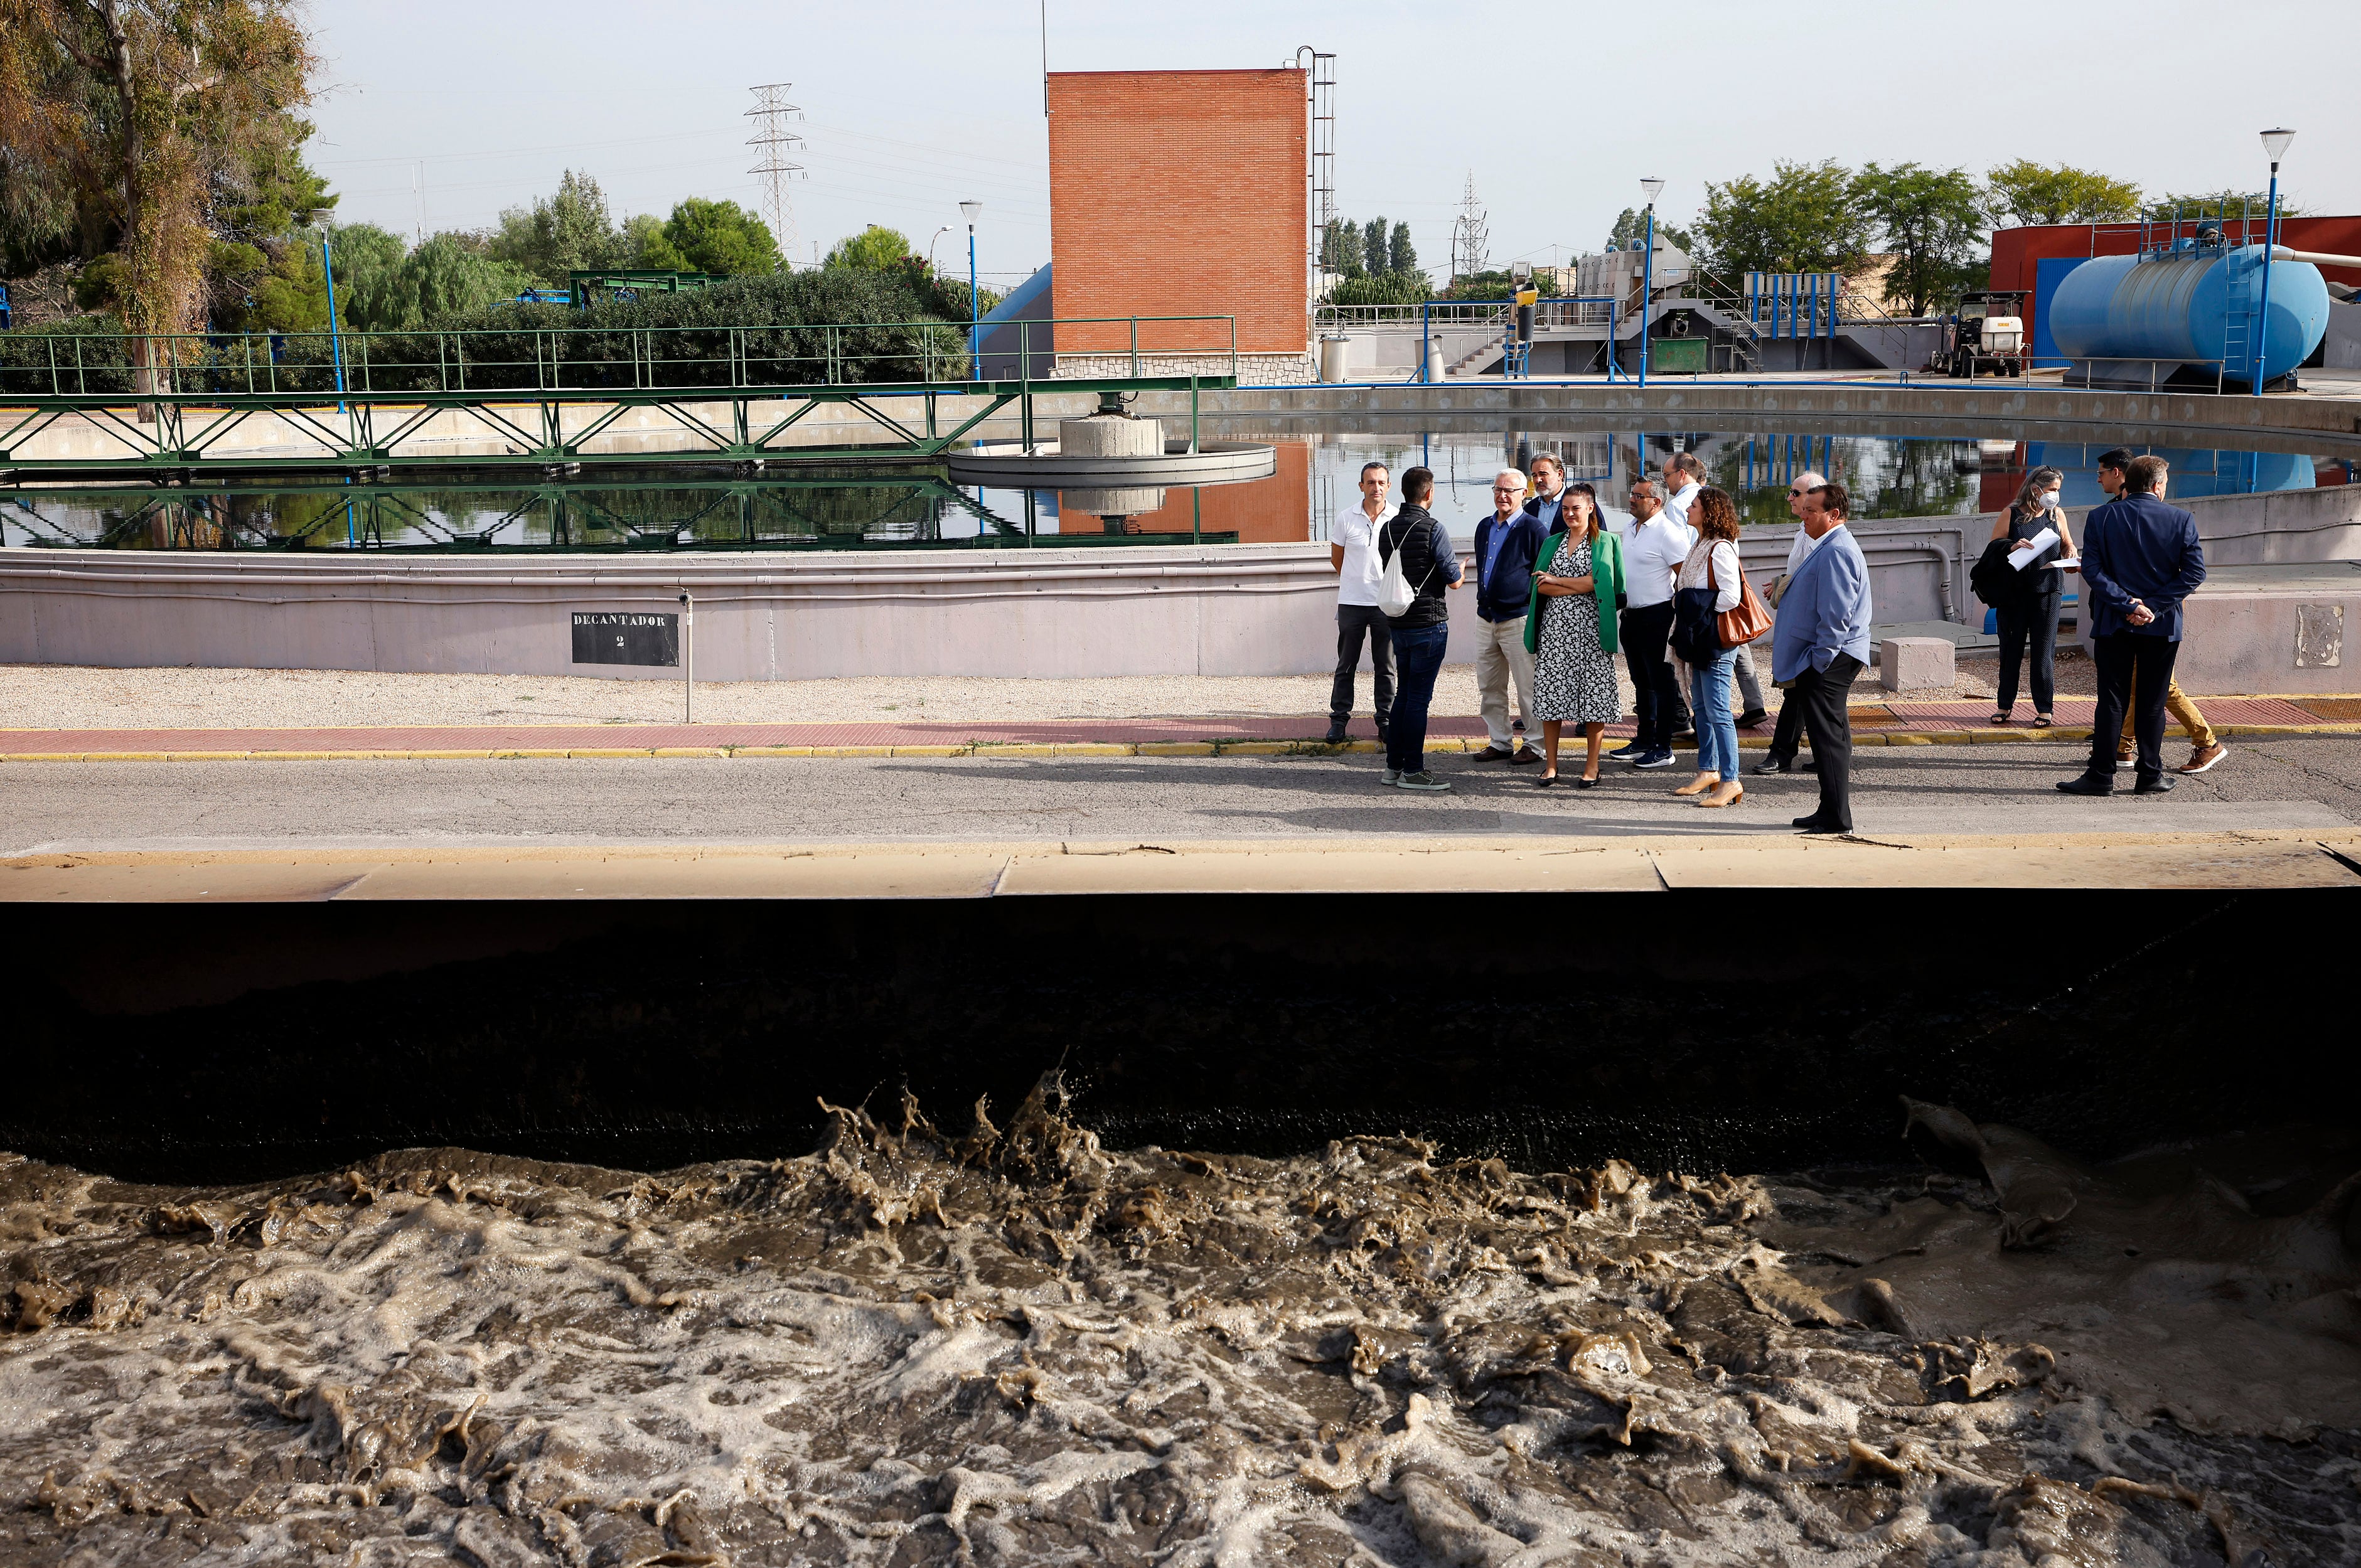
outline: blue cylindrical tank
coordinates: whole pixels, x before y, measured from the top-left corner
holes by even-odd
[[[2091,258],[2061,279],[2048,305],[2049,333],[2059,353],[2072,359],[2180,360],[2210,367],[2230,349],[2225,372],[2232,378],[2249,379],[2254,371],[2254,321],[2264,277],[2261,245],[2226,250],[2192,248],[2153,258],[2116,256]],[[2270,263],[2267,373],[2274,377],[2292,371],[2320,345],[2327,327],[2329,298],[2323,278],[2312,263],[2280,260]]]

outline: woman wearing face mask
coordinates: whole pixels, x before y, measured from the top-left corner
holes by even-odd
[[[2051,726],[2054,696],[2054,658],[2062,587],[2062,573],[2053,563],[2074,553],[2069,522],[2059,505],[2063,475],[2054,467],[2042,466],[2029,473],[2015,500],[1997,520],[1991,538],[2023,543],[2049,529],[2059,536],[2019,572],[2025,593],[2013,604],[1996,607],[2000,670],[1993,724],[2008,723],[2015,699],[2020,666],[2029,641],[2032,653],[2030,681],[2036,729]]]

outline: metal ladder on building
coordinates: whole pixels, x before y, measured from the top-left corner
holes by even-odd
[[[2231,378],[2244,379],[2251,386],[2255,378],[2254,356],[2256,337],[2253,303],[2246,296],[2242,280],[2235,280],[2230,286],[2239,293],[2240,302],[2225,312],[2222,360],[2217,384]]]

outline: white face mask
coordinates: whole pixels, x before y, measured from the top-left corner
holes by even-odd
[[[2041,504],[2047,509],[2059,507],[2062,490],[2053,489],[2044,493],[2041,499]]]

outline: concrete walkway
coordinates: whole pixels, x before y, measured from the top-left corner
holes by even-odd
[[[1749,778],[1745,802],[1706,811],[1669,794],[1681,773],[1611,766],[1598,789],[1535,789],[1532,771],[1457,756],[1435,762],[1452,793],[1416,796],[1379,786],[1378,759],[1361,755],[1098,756],[1008,755],[730,758],[655,756],[591,767],[562,759],[232,762],[1,763],[0,899],[477,898],[969,896],[1059,891],[1567,891],[1721,885],[2212,887],[2361,886],[2361,745],[2342,737],[2238,741],[2224,763],[2159,797],[2070,798],[2050,786],[2079,769],[2073,746],[1867,748],[1859,754],[1850,839],[1801,839],[1788,824],[1817,797],[1812,776]]]
[[[1326,746],[1324,715],[822,724],[655,724],[0,729],[0,761],[97,762],[436,758],[577,758],[677,756],[942,756],[966,754],[1199,755],[1376,750],[1373,722],[1358,718],[1345,747]],[[2087,740],[2093,699],[2060,696],[2053,729],[1990,724],[1991,704],[1976,701],[1864,702],[1850,709],[1857,746]],[[2207,696],[2201,706],[2218,733],[2233,737],[2361,733],[2361,696]],[[1481,721],[1463,715],[1433,719],[1427,750],[1444,753],[1482,751],[1486,743]],[[1741,747],[1767,747],[1773,725],[1741,731]],[[1609,728],[1619,742],[1632,733],[1629,722]]]

